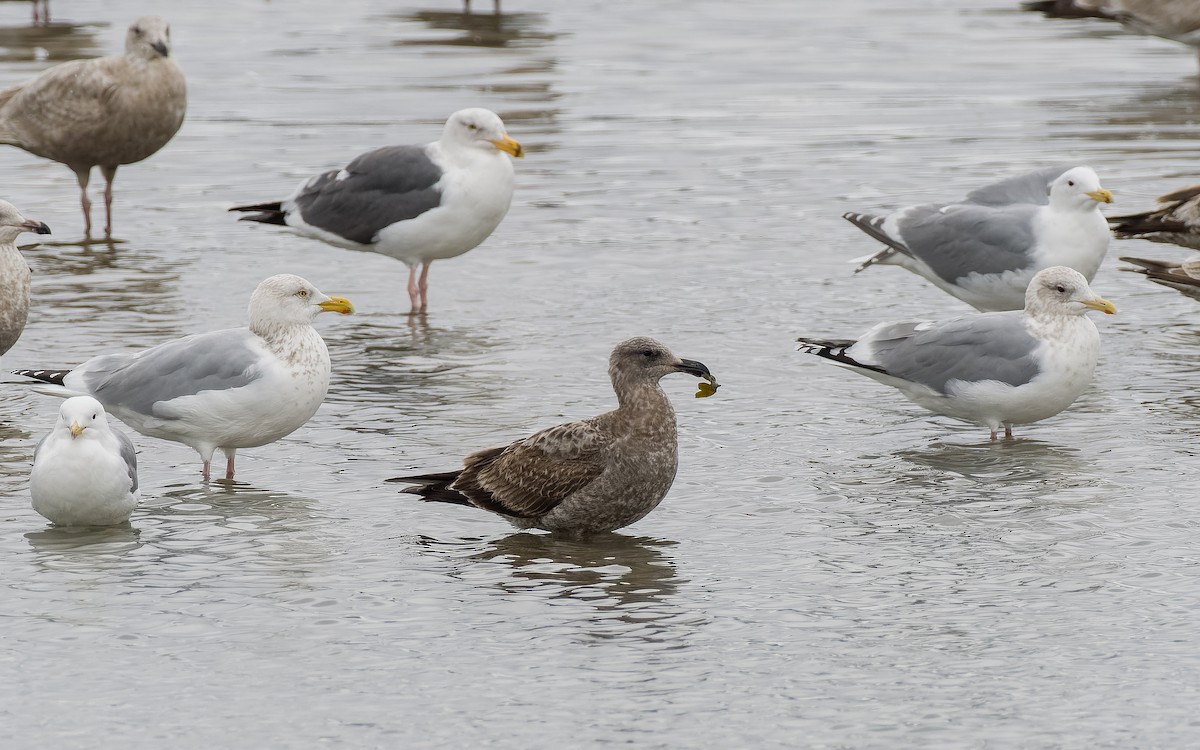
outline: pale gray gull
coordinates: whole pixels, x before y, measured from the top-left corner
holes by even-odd
[[[51,229],[43,222],[26,218],[10,203],[0,200],[0,355],[4,354],[14,345],[21,335],[27,322],[30,303],[31,273],[30,267],[15,244],[16,239],[22,232],[32,232],[38,234],[49,234]]]
[[[923,277],[950,294],[982,311],[1019,310],[1025,305],[1025,292],[1035,273],[1052,266],[1065,265],[1082,273],[1089,281],[1094,277],[1107,251],[1111,233],[1098,205],[1112,202],[1111,192],[1101,187],[1097,174],[1089,167],[1050,167],[1023,174],[973,191],[960,203],[909,206],[885,215],[846,213],[843,217],[888,247],[862,259],[856,273],[876,263],[899,265]]]
[[[140,17],[128,30],[123,55],[66,62],[48,69],[35,78],[0,92],[0,141],[68,166],[76,175],[80,187],[86,234],[91,237],[91,204],[87,190],[92,167],[99,166],[106,183],[104,195],[106,213],[105,238],[112,238],[112,183],[119,166],[143,160],[160,150],[179,130],[186,112],[186,86],[183,73],[170,55],[170,34],[167,22],[156,16]]]
[[[296,275],[282,274],[265,279],[255,290],[249,303],[249,326],[194,335],[173,340],[139,352],[96,356],[72,370],[18,370],[13,373],[51,384],[40,390],[53,395],[92,395],[110,412],[140,433],[189,445],[202,456],[204,479],[209,479],[211,456],[219,447],[227,458],[226,478],[233,478],[236,449],[266,445],[291,433],[312,418],[325,397],[332,368],[326,344],[312,325],[315,315],[327,311],[350,314],[354,307],[344,298],[327,296]]]
[[[34,510],[55,524],[66,526],[93,526],[114,525],[126,522],[140,500],[135,449],[128,437],[108,423],[104,408],[96,399],[88,396],[67,398],[62,404],[56,425],[38,444],[30,477],[30,490]]]
[[[475,108],[457,111],[446,122],[440,139],[424,146],[391,146],[363,153],[340,170],[330,170],[302,182],[288,198],[280,201],[233,207],[230,211],[255,212],[240,220],[287,226],[297,233],[343,248],[380,253],[404,262],[409,268],[408,292],[413,313],[426,312],[429,265],[435,260],[456,257],[476,247],[491,235],[509,210],[513,192],[513,166],[510,157],[523,157],[522,145],[507,135],[502,119],[487,109]]]
[[[1174,244],[1200,250],[1200,185],[1192,185],[1164,195],[1157,199],[1158,206],[1154,209],[1139,213],[1108,218],[1117,239],[1144,239],[1157,242]]]
[[[1121,269],[1143,274],[1151,281],[1175,290],[1188,297],[1200,300],[1200,259],[1192,259],[1180,262],[1121,256],[1120,260],[1134,264],[1139,267]]]
[[[661,502],[674,481],[678,460],[676,415],[658,380],[671,373],[682,372],[706,379],[696,397],[711,395],[717,382],[703,363],[677,357],[663,344],[651,338],[636,337],[616,345],[609,359],[609,372],[619,407],[596,417],[550,427],[522,440],[469,454],[461,470],[397,478],[388,481],[424,483],[406,490],[427,500],[472,505],[498,514],[520,529],[539,528],[579,538],[615,530],[640,520]]]
[[[1061,266],[1038,271],[1028,287],[1024,310],[970,314],[943,321],[918,320],[878,324],[856,340],[829,340],[800,337],[800,349],[892,386],[918,405],[936,413],[987,426],[993,441],[1002,425],[1007,439],[1012,437],[1012,425],[1036,422],[1058,414],[1074,402],[1092,380],[1099,351],[1099,335],[1094,323],[1083,315],[1090,309],[1115,314],[1114,305],[1096,295],[1080,272]]]

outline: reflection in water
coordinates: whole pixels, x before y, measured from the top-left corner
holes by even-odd
[[[528,594],[550,604],[587,604],[585,616],[579,619],[580,629],[597,639],[634,637],[643,640],[662,640],[679,622],[684,612],[671,600],[679,585],[673,561],[658,548],[675,544],[661,539],[610,534],[584,542],[562,539],[550,534],[516,533],[490,542],[482,551],[475,551],[466,559],[503,567],[505,575],[494,584],[506,596]]]
[[[108,24],[92,24],[50,23],[25,27],[0,27],[0,62],[20,62],[38,60],[58,62],[76,59],[97,57],[102,54],[102,47],[98,44],[97,33]]]
[[[127,522],[121,525],[106,527],[63,527],[49,526],[44,529],[24,534],[25,539],[39,554],[38,564],[47,568],[94,568],[97,560],[121,556],[142,546],[141,531]]]
[[[403,21],[413,21],[427,25],[430,29],[463,32],[461,35],[434,39],[401,39],[393,43],[398,46],[430,45],[467,46],[497,48],[512,46],[542,46],[557,38],[557,34],[542,30],[546,22],[546,15],[541,13],[499,13],[497,7],[497,12],[492,14],[435,10],[424,10],[409,14],[397,14],[391,17]]]
[[[1042,101],[1040,105],[1050,114],[1048,122],[1055,137],[1064,139],[1108,142],[1108,148],[1119,153],[1136,153],[1153,152],[1162,148],[1160,141],[1183,140],[1191,142],[1196,138],[1195,123],[1200,116],[1200,92],[1193,76],[1176,82],[1149,82],[1135,89],[1135,96],[1120,99],[1110,96],[1099,100],[1089,97],[1067,100]],[[1185,166],[1179,176],[1194,177],[1195,171]],[[1090,111],[1092,114],[1081,114],[1080,109]]]

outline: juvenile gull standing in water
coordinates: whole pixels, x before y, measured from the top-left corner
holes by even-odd
[[[1087,167],[1053,167],[1024,174],[972,191],[961,203],[910,206],[886,215],[847,213],[843,216],[870,236],[888,246],[863,260],[856,272],[876,263],[899,265],[923,277],[945,291],[981,311],[1018,310],[1025,305],[1025,292],[1035,273],[1054,265],[1065,265],[1082,273],[1090,282],[1107,252],[1110,234],[1098,204],[1112,202],[1111,193],[1102,188],[1095,172]]]
[[[1154,209],[1139,213],[1108,218],[1115,236],[1120,239],[1144,239],[1156,242],[1169,243],[1200,250],[1200,185],[1192,185],[1164,195],[1156,199],[1159,205]]]
[[[893,387],[918,405],[940,414],[986,426],[993,441],[1002,425],[1007,439],[1012,437],[1012,425],[1035,422],[1055,415],[1067,408],[1091,382],[1099,353],[1099,335],[1094,323],[1083,315],[1090,309],[1115,314],[1115,306],[1092,292],[1085,278],[1077,271],[1061,266],[1039,271],[1028,286],[1025,310],[971,314],[943,321],[909,321],[877,324],[856,340],[828,340],[800,337],[800,350],[824,358]]]
[[[119,166],[140,161],[160,150],[180,128],[186,111],[186,87],[183,74],[169,54],[170,37],[168,23],[155,15],[139,18],[128,30],[123,55],[67,62],[48,69],[35,78],[0,92],[0,143],[12,144],[33,154],[65,164],[76,174],[80,188],[86,235],[91,236],[90,200],[87,191],[92,166],[99,166],[106,182],[104,196],[106,213],[105,238],[112,237],[112,182]]]
[[[678,461],[676,421],[671,403],[659,385],[659,379],[674,372],[684,372],[717,383],[706,366],[697,361],[678,358],[662,342],[639,336],[616,345],[609,359],[609,373],[618,401],[618,408],[593,418],[554,426],[511,444],[472,453],[464,459],[464,468],[449,472],[396,478],[389,481],[426,483],[406,490],[427,500],[475,506],[498,514],[520,529],[538,528],[578,537],[612,531],[636,522],[658,505],[673,483]],[[711,395],[711,389],[702,389],[698,395]]]
[[[95,398],[80,395],[63,401],[56,426],[38,444],[30,477],[30,490],[34,510],[55,524],[67,526],[113,525],[126,522],[140,499],[135,450],[128,437],[108,424],[104,408]]]
[[[0,200],[0,355],[6,353],[20,337],[27,322],[30,299],[31,270],[15,244],[17,236],[25,231],[40,234],[50,234],[50,229],[44,222],[24,218],[10,203]]]
[[[324,310],[348,314],[354,311],[349,300],[324,295],[300,276],[280,274],[260,282],[250,299],[248,328],[229,329],[179,338],[140,352],[100,355],[71,370],[19,370],[14,373],[52,384],[42,391],[54,395],[92,395],[110,412],[142,434],[182,443],[195,449],[203,460],[203,478],[209,479],[211,456],[220,447],[227,459],[226,479],[234,476],[235,450],[269,444],[293,432],[315,414],[327,391],[332,366],[326,345],[312,325],[313,318]]]
[[[1135,264],[1138,268],[1127,268],[1121,269],[1143,274],[1151,281],[1175,290],[1186,296],[1200,300],[1200,258],[1180,262],[1121,256],[1120,260]]]
[[[402,261],[409,266],[408,290],[413,313],[426,312],[429,265],[435,260],[456,257],[476,247],[491,234],[509,210],[513,191],[513,157],[523,157],[522,145],[507,135],[501,118],[486,109],[474,108],[457,111],[447,120],[440,139],[424,146],[391,146],[361,154],[341,170],[331,170],[308,179],[283,201],[233,207],[231,211],[256,212],[240,219],[286,226],[301,234],[342,248],[380,253]]]

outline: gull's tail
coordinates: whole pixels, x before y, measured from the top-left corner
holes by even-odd
[[[891,237],[881,228],[887,217],[851,212],[843,213],[843,218],[849,221],[869,236],[888,246],[873,254],[853,259],[850,262],[859,263],[854,272],[857,273],[876,263],[885,262],[898,252],[911,255],[907,247]]]
[[[70,373],[70,370],[27,369],[23,370],[14,370],[10,372],[15,375],[31,378],[42,382],[60,386],[64,385],[64,379],[66,375]]]
[[[854,340],[828,340],[803,337],[796,339],[799,343],[798,350],[807,353],[826,359],[838,364],[858,369],[869,370],[886,375],[890,373],[875,365],[862,363],[848,354],[847,350],[858,342]]]
[[[451,485],[458,479],[461,472],[457,470],[447,472],[390,478],[386,482],[401,482],[414,484],[401,491],[419,496],[424,500],[430,502],[442,502],[474,507],[468,498],[455,490],[451,489]]]
[[[227,210],[235,212],[259,212],[252,215],[242,216],[239,220],[249,221],[286,226],[286,213],[282,208],[282,201],[232,207]]]

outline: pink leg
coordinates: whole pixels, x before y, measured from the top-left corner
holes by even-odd
[[[428,275],[431,264],[431,260],[422,264],[422,270],[419,281],[419,289],[421,301],[419,311],[423,313],[427,310],[427,301]]]
[[[112,212],[113,188],[112,184],[118,167],[107,168],[101,167],[102,173],[106,181],[105,191],[104,193],[106,216],[105,239],[111,239],[112,233]]]
[[[993,442],[997,440],[997,431],[995,430],[991,430],[989,434],[989,439]]]
[[[1005,424],[1005,439],[1012,439],[1013,437],[1012,428],[1012,424]]]
[[[210,462],[207,458],[203,460],[202,476],[204,481],[206,482],[210,480]]]
[[[226,474],[225,479],[230,480],[234,478],[235,468],[235,459],[236,449],[223,449],[227,459]]]
[[[419,312],[419,308],[420,304],[416,273],[416,266],[411,266],[407,289],[410,297],[411,311],[413,313]]]
[[[90,216],[90,212],[92,204],[88,196],[87,189],[90,177],[90,168],[84,171],[76,171],[77,180],[81,190],[81,205],[85,221],[85,236],[90,238],[92,226]]]

